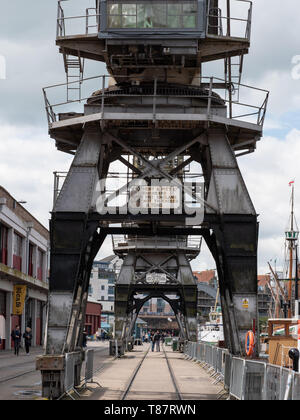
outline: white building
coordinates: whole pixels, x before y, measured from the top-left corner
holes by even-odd
[[[40,223],[0,185],[0,307],[2,344],[0,350],[12,348],[11,331],[19,324],[23,333],[28,325],[32,330],[33,339],[31,344],[34,346],[42,344],[46,319],[46,307],[48,296],[48,253],[49,231]],[[23,313],[19,315],[13,315],[13,292],[15,284],[26,286],[26,295]]]
[[[118,256],[113,255],[94,262],[90,280],[89,296],[102,305],[102,324],[108,324],[112,326],[114,321],[114,311],[115,289],[115,283],[121,268],[123,261]]]

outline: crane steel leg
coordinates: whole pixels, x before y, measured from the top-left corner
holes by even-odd
[[[220,287],[222,308],[224,317],[224,329],[226,344],[233,354],[245,354],[245,336],[248,330],[252,329],[254,322],[258,328],[257,287],[257,247],[258,233],[257,216],[239,169],[234,152],[227,139],[225,130],[208,130],[209,158],[206,162],[205,167],[210,169],[209,174],[210,180],[207,201],[218,208],[218,214],[213,217],[214,221],[210,224],[214,234],[207,234],[205,239],[215,259],[218,272]]]
[[[144,302],[155,297],[161,297],[169,302],[176,316],[177,320],[180,320],[179,311],[184,321],[179,323],[182,339],[185,340],[197,341],[197,286],[189,262],[185,253],[178,250],[175,254],[170,254],[169,250],[161,248],[155,253],[143,253],[143,248],[142,239],[135,241],[138,245],[136,250],[129,252],[125,259],[118,279],[115,288],[115,337],[117,340],[119,348],[122,346],[123,353],[126,341],[132,340],[132,332],[135,321]],[[152,284],[147,282],[145,273],[150,272],[156,269],[164,273],[168,273],[170,277],[167,281],[167,284]],[[153,240],[152,249],[165,239],[158,237],[154,237],[151,239],[147,239],[147,246]],[[179,296],[178,300],[173,301],[167,297],[168,293],[175,293]],[[146,295],[145,299],[134,299],[135,292]],[[111,353],[116,354],[115,342],[111,341]],[[172,274],[177,271],[177,278]],[[158,261],[162,261],[161,266]],[[167,240],[171,241],[171,237]],[[176,238],[174,242],[176,245]]]
[[[50,232],[51,236],[51,254],[48,315],[46,351],[46,356],[37,363],[42,372],[43,384],[43,396],[50,398],[56,398],[60,396],[64,380],[64,368],[63,357],[65,353],[74,353],[75,365],[75,383],[79,382],[82,359],[82,337],[88,293],[90,275],[94,259],[105,238],[106,237],[97,231],[98,221],[88,221],[88,214],[93,205],[94,195],[96,184],[99,179],[99,168],[103,159],[100,153],[104,138],[100,133],[100,128],[86,127],[82,140],[74,159],[60,194],[53,209]],[[57,357],[61,360],[61,365],[57,367]]]

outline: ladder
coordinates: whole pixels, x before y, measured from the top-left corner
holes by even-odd
[[[236,57],[231,57],[225,58],[224,63],[224,79],[227,87],[227,91],[229,96],[230,108],[230,117],[232,117],[232,102],[239,102],[240,98],[240,85],[242,76],[244,59],[244,53]]]
[[[72,101],[81,100],[81,87],[83,79],[84,69],[84,59],[81,58],[79,53],[78,56],[71,56],[63,52],[64,65],[66,74],[67,86],[67,102]]]

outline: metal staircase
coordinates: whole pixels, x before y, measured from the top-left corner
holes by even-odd
[[[81,58],[79,53],[77,57],[71,56],[65,53],[63,53],[64,66],[66,75],[67,87],[67,101],[77,100],[81,100],[81,90],[84,72],[84,59]]]

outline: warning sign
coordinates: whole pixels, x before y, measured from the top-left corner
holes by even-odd
[[[249,300],[245,298],[244,298],[242,302],[242,306],[244,309],[248,309],[249,307]]]

